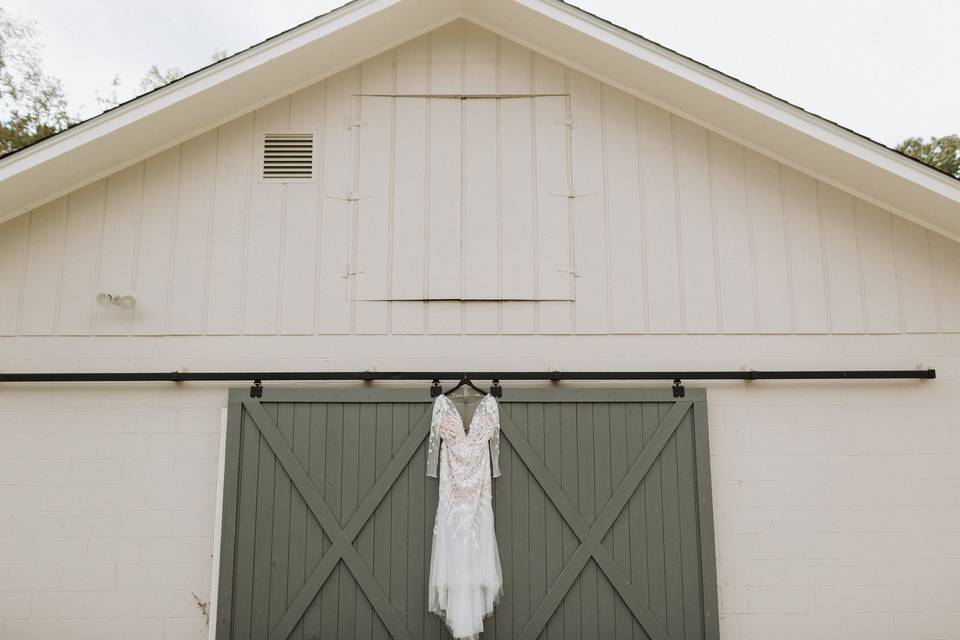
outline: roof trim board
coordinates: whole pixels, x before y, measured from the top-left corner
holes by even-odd
[[[960,242],[960,182],[880,144],[559,0],[354,0],[348,4],[156,90],[0,160],[0,223],[331,75],[358,62],[457,18],[467,19],[841,189]]]

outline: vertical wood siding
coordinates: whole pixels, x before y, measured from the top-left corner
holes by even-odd
[[[960,332],[960,245],[465,21],[456,21],[26,214],[0,226],[0,335],[333,334],[881,333]],[[317,181],[297,184],[262,183],[258,178],[262,132],[287,128],[316,131]],[[97,292],[135,290],[138,305],[133,312],[99,308],[92,302]],[[389,96],[460,93],[541,95],[497,100]]]

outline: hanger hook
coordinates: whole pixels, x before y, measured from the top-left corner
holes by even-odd
[[[431,386],[430,391],[431,398],[435,398],[442,394],[442,388],[439,379],[434,379]]]

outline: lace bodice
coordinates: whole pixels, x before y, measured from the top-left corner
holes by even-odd
[[[439,501],[455,530],[464,537],[474,538],[476,514],[481,503],[491,504],[491,478],[501,476],[499,465],[499,407],[494,397],[489,394],[480,400],[467,429],[453,401],[444,395],[438,396],[434,403],[427,455],[427,476],[439,477]]]

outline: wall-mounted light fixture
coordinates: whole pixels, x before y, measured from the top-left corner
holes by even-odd
[[[128,294],[118,295],[120,294],[99,293],[96,297],[96,301],[99,306],[107,308],[114,304],[125,310],[129,310],[135,307],[136,301],[133,295]]]

